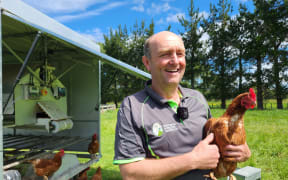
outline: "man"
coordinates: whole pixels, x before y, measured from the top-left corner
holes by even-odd
[[[185,54],[185,48],[182,39],[172,32],[164,31],[153,35],[145,41],[144,54],[142,60],[145,66],[152,76],[152,82],[148,81],[145,89],[124,99],[118,113],[118,118],[116,130],[114,164],[119,164],[121,174],[124,179],[133,179],[137,180],[144,179],[161,179],[165,180],[170,179],[205,179],[203,175],[208,174],[211,169],[216,167],[219,159],[219,152],[217,146],[210,144],[213,140],[213,134],[209,135],[203,140],[203,128],[207,120],[211,117],[207,102],[201,93],[197,91],[181,87],[179,84],[184,74],[186,65]],[[250,155],[250,151],[247,144],[239,146],[229,146],[224,155],[237,157],[237,161],[245,161]]]

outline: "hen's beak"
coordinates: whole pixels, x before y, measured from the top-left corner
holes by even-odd
[[[256,105],[256,101],[252,101],[251,108],[252,110]]]

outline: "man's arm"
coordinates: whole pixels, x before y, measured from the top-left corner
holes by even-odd
[[[223,155],[226,157],[231,157],[229,158],[233,157],[234,158],[236,162],[243,162],[247,160],[248,160],[251,155],[250,149],[249,148],[246,142],[244,143],[246,144],[238,145],[228,145],[225,147]]]
[[[195,169],[211,169],[216,167],[220,156],[217,145],[210,145],[214,137],[212,133],[203,140],[190,152],[178,156],[160,159],[147,159],[131,163],[125,164],[120,165],[120,171],[122,176],[124,180],[143,180],[147,179],[152,180],[172,179],[189,171]]]

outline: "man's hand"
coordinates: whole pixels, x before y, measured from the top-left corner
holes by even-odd
[[[176,156],[158,159],[146,159],[130,163],[124,164],[119,165],[121,174],[124,179],[140,180],[141,179],[158,179],[156,180],[163,179],[173,179],[176,177],[194,169],[211,169],[216,167],[220,156],[218,148],[216,144],[209,144],[213,141],[214,135],[210,133],[204,140],[200,141],[198,145],[196,145],[192,151],[187,153]]]
[[[223,154],[224,156],[224,160],[226,161],[239,162],[243,162],[247,160],[248,160],[251,155],[250,149],[249,148],[246,142],[244,143],[246,144],[238,145],[229,145],[225,146]]]
[[[193,154],[193,157],[195,161],[193,164],[197,166],[195,169],[211,169],[216,167],[220,156],[218,147],[214,144],[209,144],[213,141],[214,137],[214,135],[215,134],[211,133],[203,140],[199,142],[200,143],[196,146],[195,147],[191,153]]]

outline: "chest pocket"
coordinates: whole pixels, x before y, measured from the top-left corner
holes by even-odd
[[[180,136],[177,132],[176,136],[169,134],[174,132],[168,132],[163,135],[154,132],[152,127],[148,124],[149,127],[145,127],[144,118],[145,114],[144,113],[144,108],[146,103],[151,97],[147,96],[142,104],[141,109],[141,115],[142,126],[145,136],[145,140],[149,151],[151,155],[155,158],[159,159],[159,156],[163,157],[167,157],[171,156],[171,151],[176,154],[179,150],[175,151],[172,149],[177,149],[180,147],[186,152],[192,148],[197,143],[202,139],[202,135],[201,130],[199,133],[199,127],[203,127],[203,125],[199,125],[199,115],[205,124],[208,114],[209,114],[208,109],[205,104],[199,98],[195,97],[189,97],[193,100],[189,103],[195,103],[197,112],[197,118],[196,119],[195,126],[192,121],[192,127],[196,126],[195,129],[190,127],[181,129]],[[194,116],[194,113],[189,112],[190,119]],[[186,137],[192,137],[196,140],[194,140]],[[189,105],[193,108],[195,106]],[[198,134],[194,135],[194,132]],[[185,120],[188,121],[190,120]]]
[[[167,156],[165,152],[167,152],[167,151],[169,148],[168,138],[167,137],[162,135],[163,136],[150,136],[148,141],[149,143],[149,145],[151,149],[150,149],[150,153],[156,158],[162,157],[166,157]],[[151,153],[152,150],[153,153]]]

